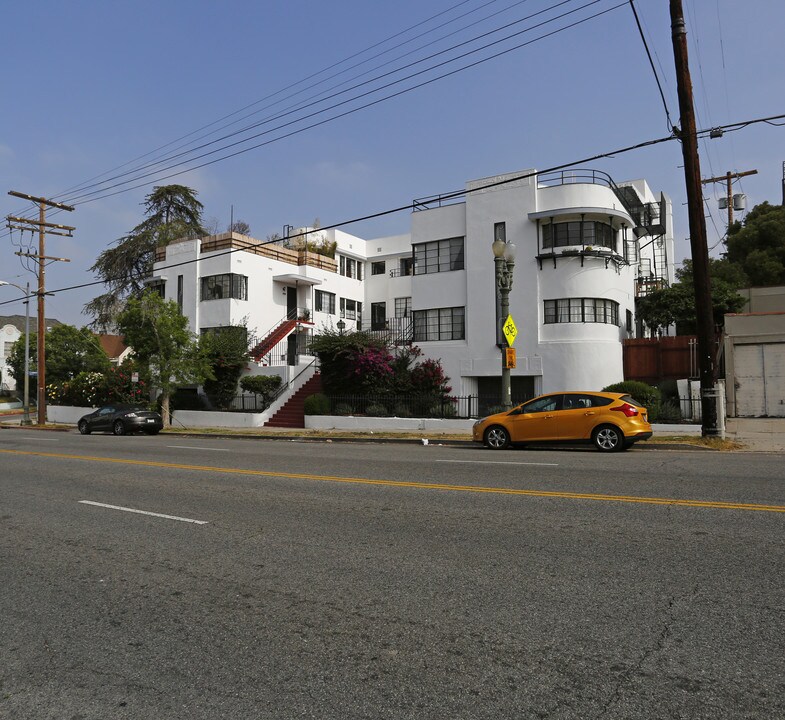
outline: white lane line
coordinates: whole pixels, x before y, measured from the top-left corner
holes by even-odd
[[[518,465],[541,466],[551,466],[558,467],[557,463],[520,462],[508,461],[483,461],[461,460],[435,460],[435,462],[452,463],[481,464],[497,464]]]
[[[86,500],[80,500],[79,503],[89,505],[118,510],[133,513],[146,515],[168,519],[196,524],[208,524],[208,521],[204,521],[187,518],[164,514],[146,511],[108,504]]]
[[[233,450],[228,449],[212,448],[196,446],[175,446],[167,445],[166,447],[170,448],[181,449],[189,449],[205,451],[230,452]]]

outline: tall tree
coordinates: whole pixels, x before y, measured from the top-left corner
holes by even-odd
[[[752,209],[746,217],[743,223],[736,223],[730,228],[726,244],[726,257],[729,262],[739,268],[748,278],[747,285],[760,286],[781,285],[785,284],[785,206],[763,202]]]
[[[45,335],[46,377],[48,383],[57,383],[69,380],[81,372],[106,372],[110,366],[109,359],[95,335],[87,328],[77,328],[71,325],[54,325]],[[7,361],[18,387],[23,387],[25,361],[24,354],[25,344],[23,336],[14,343]],[[29,340],[29,365],[31,369],[36,368],[37,358],[37,333],[31,332]],[[31,386],[31,396],[35,396],[34,390]]]
[[[174,240],[183,237],[197,237],[204,234],[202,218],[203,205],[196,198],[196,190],[180,185],[168,185],[154,188],[146,197],[143,206],[147,217],[126,235],[117,240],[114,245],[101,253],[91,269],[104,283],[107,291],[92,300],[84,306],[83,313],[93,316],[92,327],[105,330],[112,328],[128,297],[140,296],[144,288],[144,280],[151,275],[156,247],[164,247]]]
[[[676,271],[677,282],[671,286],[654,292],[638,299],[636,306],[638,316],[654,333],[675,323],[677,334],[694,334],[696,327],[696,316],[693,283],[692,261],[686,258],[682,268]],[[739,276],[737,270],[723,260],[710,259],[709,267],[714,321],[717,326],[724,325],[724,314],[737,312],[743,307],[745,299],[736,292]]]
[[[200,384],[207,378],[211,377],[210,363],[200,348],[195,336],[188,330],[188,320],[181,314],[175,301],[164,301],[156,292],[148,291],[139,296],[133,296],[129,298],[117,321],[119,332],[124,335],[126,343],[133,349],[139,363],[147,367],[152,384],[161,391],[162,414],[165,424],[169,424],[171,396],[177,387],[189,384]]]

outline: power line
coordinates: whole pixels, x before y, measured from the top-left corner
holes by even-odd
[[[481,51],[594,4],[603,0],[594,0],[576,9],[468,52],[356,96],[243,139],[204,153],[162,169],[117,183],[72,199],[73,204],[81,204],[108,197],[133,189],[146,186],[149,182],[131,186],[117,192],[107,193],[106,191],[173,169],[223,151],[312,118],[416,77]],[[362,110],[433,83],[570,29],[620,8],[626,3],[621,2],[606,9],[530,40],[516,45],[426,80],[332,116],[278,136],[272,139],[228,154],[210,161],[189,167],[177,172],[157,178],[154,182],[158,182],[219,162],[284,139]]]
[[[601,153],[534,172],[520,175],[470,190],[463,190],[437,195],[443,200],[457,199],[465,195],[529,178],[536,175],[557,171],[596,160],[608,158],[659,144],[676,140],[675,134],[643,142],[615,150]],[[413,202],[408,204],[320,227],[324,230],[342,227],[413,209]],[[699,139],[719,130],[742,129],[758,123],[772,124],[774,120],[785,120],[785,114],[733,123],[725,126],[700,130],[695,133]],[[64,292],[102,285],[123,278],[111,278],[107,280],[99,280],[46,291],[50,293]],[[210,257],[219,257],[240,251],[240,249],[232,249]],[[176,267],[192,264],[196,260],[188,260],[168,267]],[[0,306],[19,302],[19,299],[0,302]],[[277,241],[268,241],[259,245],[266,245]]]
[[[668,129],[672,131],[673,127],[671,120],[669,111],[661,83],[650,52],[648,44],[641,25],[637,10],[634,4],[634,0],[629,0],[630,6],[633,12],[637,27],[646,52],[647,57],[659,91],[666,116]]]

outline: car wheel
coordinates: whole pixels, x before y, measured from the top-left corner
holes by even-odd
[[[121,420],[117,420],[113,426],[113,433],[118,436],[126,434],[126,429],[124,424]]]
[[[484,437],[484,444],[491,449],[498,450],[507,448],[510,444],[510,436],[507,430],[500,426],[494,426],[486,430]]]
[[[592,440],[597,449],[603,452],[613,452],[618,451],[624,448],[624,437],[622,432],[617,427],[610,425],[602,425],[593,431]]]
[[[78,424],[78,428],[79,432],[83,435],[89,435],[91,432],[89,425],[86,420],[81,420]]]

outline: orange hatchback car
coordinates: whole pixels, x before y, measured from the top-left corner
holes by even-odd
[[[478,420],[473,427],[473,440],[493,449],[503,449],[512,445],[532,443],[573,442],[593,443],[598,450],[608,452],[623,450],[632,446],[635,442],[652,437],[652,428],[648,421],[647,410],[629,395],[609,392],[576,392],[552,393],[535,398],[509,411],[495,414]]]

